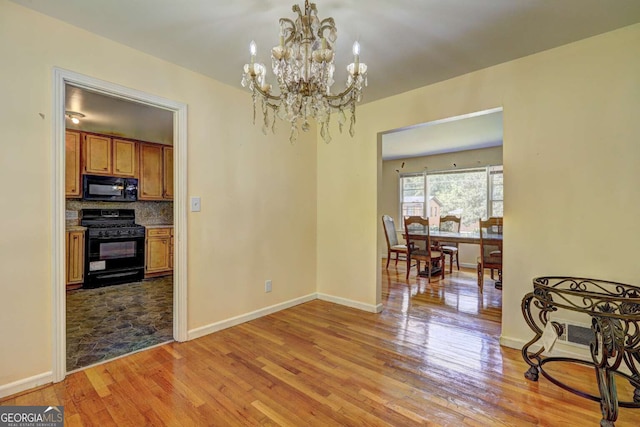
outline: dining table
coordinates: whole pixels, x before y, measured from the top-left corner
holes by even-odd
[[[415,227],[409,230],[405,230],[404,234],[405,240],[409,241],[408,237],[412,240],[427,240],[428,236],[433,246],[437,246],[439,242],[465,243],[468,244],[480,244],[480,231],[467,231],[457,232],[434,230],[427,231],[422,227]],[[503,238],[502,234],[490,234],[486,236],[481,239],[493,245],[497,245],[502,249],[502,242]],[[434,267],[431,276],[439,274],[440,267]],[[418,273],[421,276],[429,276],[428,271],[426,270]],[[501,286],[501,281],[496,283]]]
[[[480,244],[480,232],[461,232],[439,231],[430,231],[428,234],[424,229],[417,229],[408,230],[409,237],[413,240],[426,240],[428,235],[434,245],[438,242],[441,241],[457,243]],[[487,236],[483,236],[483,240],[496,244],[498,241],[501,247],[502,234],[491,234]],[[407,231],[405,231],[404,236],[407,240]]]

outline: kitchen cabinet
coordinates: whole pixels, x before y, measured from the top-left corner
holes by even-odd
[[[137,170],[137,145],[135,142],[112,138],[103,135],[85,134],[83,144],[83,162],[85,174],[104,175],[128,177],[135,177]]]
[[[80,181],[81,173],[81,166],[80,162],[81,156],[80,145],[80,133],[70,131],[66,131],[65,136],[65,196],[68,198],[79,198],[81,195],[81,185]]]
[[[136,177],[137,173],[138,155],[138,148],[136,143],[132,141],[128,141],[114,138],[112,141],[113,159],[113,175],[127,177]]]
[[[172,200],[174,196],[174,184],[173,161],[173,147],[163,147],[163,198]]]
[[[172,226],[170,236],[169,261],[169,267],[172,271],[173,270],[174,266],[174,229]]]
[[[84,281],[84,263],[85,241],[85,231],[66,231],[66,289],[72,289],[80,287]]]
[[[138,196],[139,200],[173,200],[173,147],[167,147],[159,144],[139,143],[139,150],[140,161],[139,186]]]
[[[172,246],[173,227],[149,227],[146,229],[145,266],[145,277],[150,277],[171,274],[173,266],[173,250]]]
[[[111,175],[112,169],[111,138],[97,135],[84,135],[83,148],[83,152],[84,156],[83,160],[84,168],[84,172],[88,174],[92,174]]]

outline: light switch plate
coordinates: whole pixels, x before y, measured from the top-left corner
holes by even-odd
[[[78,219],[78,211],[70,210],[66,210],[65,213],[65,218],[68,220],[74,220]]]
[[[192,197],[191,200],[191,211],[194,212],[200,212],[201,210],[201,198],[199,197]]]

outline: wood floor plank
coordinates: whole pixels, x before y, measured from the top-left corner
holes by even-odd
[[[382,271],[382,312],[374,314],[320,300],[315,300],[184,343],[170,343],[70,374],[64,381],[3,399],[0,405],[64,405],[66,425],[71,426],[320,426],[577,426],[599,426],[601,417],[598,403],[584,399],[558,387],[542,376],[537,383],[523,378],[528,367],[518,350],[500,346],[502,293],[488,279],[482,296],[477,291],[475,270],[454,271],[443,280],[426,280],[412,276],[405,281],[404,265]],[[591,393],[598,393],[593,368],[573,365],[548,367],[557,377]],[[616,427],[640,426],[640,409],[621,408]],[[620,396],[632,399],[634,389],[623,380],[619,385]]]

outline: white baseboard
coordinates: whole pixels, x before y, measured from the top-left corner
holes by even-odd
[[[553,347],[551,352],[546,351],[542,353],[544,356],[563,357],[568,357],[583,360],[590,361],[591,357],[588,348],[584,347],[584,348],[566,344],[566,343],[558,341]],[[529,341],[501,336],[500,339],[500,345],[519,350]],[[530,347],[530,352],[538,351],[541,348],[541,344],[537,343]]]
[[[193,329],[188,331],[188,341],[197,338],[234,326],[277,312],[303,303],[311,301],[318,298],[317,294],[313,293],[308,295],[251,312],[238,316]]]
[[[358,309],[372,313],[380,313],[383,308],[382,304],[375,305],[367,304],[352,300],[348,299],[320,293],[318,293],[317,298],[321,300],[330,302],[349,307]]]
[[[0,398],[2,398],[16,394],[33,388],[48,384],[53,382],[53,375],[51,371],[43,373],[0,386]]]
[[[343,298],[320,293],[314,293],[298,298],[248,313],[228,319],[193,329],[188,331],[188,340],[197,338],[234,326],[292,307],[307,302],[318,299],[361,310],[372,313],[377,313],[381,312],[383,308],[383,304],[373,305],[367,304]]]

